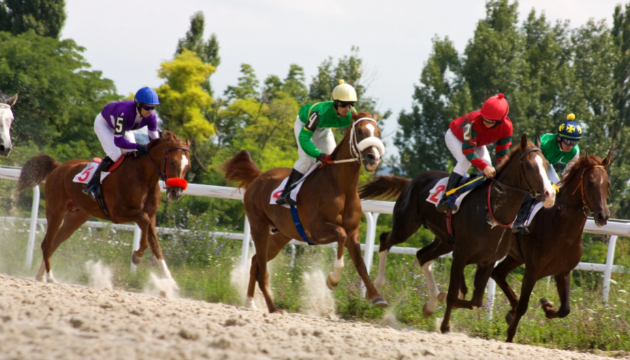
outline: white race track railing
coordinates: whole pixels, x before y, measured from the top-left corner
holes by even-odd
[[[590,217],[586,222],[583,232],[598,234],[610,235],[606,264],[580,263],[575,269],[580,270],[604,272],[603,293],[603,302],[607,303],[610,286],[611,273],[624,271],[621,267],[614,265],[614,251],[618,236],[625,237],[630,237],[630,220],[609,220],[607,226],[597,227]],[[362,209],[366,219],[367,227],[365,244],[361,244],[361,248],[364,252],[364,260],[368,273],[372,265],[374,252],[378,252],[375,243],[376,224],[379,214],[393,214],[394,202],[362,200]],[[183,194],[188,195],[238,200],[242,201],[243,195],[241,191],[235,188],[195,184],[190,184]],[[46,219],[37,219],[40,196],[39,186],[35,186],[34,192],[26,259],[26,266],[31,268],[37,222],[45,223]],[[244,234],[226,233],[209,233],[210,236],[221,236],[229,239],[242,240],[241,266],[246,267],[251,240],[249,222],[245,217]],[[21,168],[0,167],[0,179],[13,180],[18,180]],[[110,225],[114,228],[126,230],[134,230],[134,239],[133,250],[139,249],[140,229],[134,225]],[[415,255],[418,249],[405,247],[392,247],[389,253],[398,254]],[[496,286],[494,281],[490,279],[488,297],[491,310]],[[176,229],[158,228],[158,233],[170,233],[183,230]],[[89,222],[85,224],[94,227],[103,227],[105,223],[95,222]],[[307,245],[301,241],[292,240],[293,244]],[[164,184],[160,181],[160,187],[164,192]],[[4,218],[8,220],[18,220],[10,218]]]

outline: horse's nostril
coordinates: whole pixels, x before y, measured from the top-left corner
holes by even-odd
[[[368,154],[367,153],[366,158],[372,161],[376,159],[374,154]]]

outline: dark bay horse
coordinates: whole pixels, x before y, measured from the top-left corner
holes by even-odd
[[[357,192],[361,163],[369,171],[375,171],[383,151],[383,145],[380,139],[380,131],[370,113],[353,114],[353,122],[332,154],[335,161],[351,159],[355,160],[348,163],[328,165],[316,170],[306,178],[297,198],[299,216],[308,239],[316,245],[338,242],[337,259],[334,264],[335,270],[328,276],[327,283],[330,288],[336,287],[340,280],[341,270],[343,266],[343,251],[346,246],[357,271],[367,288],[366,298],[379,307],[384,307],[388,304],[376,290],[371,282],[360,251],[359,226],[362,210],[360,200]],[[292,238],[301,240],[288,208],[270,204],[271,194],[290,173],[290,169],[277,168],[261,173],[246,150],[242,150],[222,166],[228,180],[240,182],[238,186],[246,189],[244,199],[245,210],[251,227],[251,233],[257,253],[252,259],[247,305],[252,305],[256,280],[263,294],[270,313],[278,312],[270,294],[268,280],[267,265]]]
[[[155,216],[161,200],[161,195],[158,182],[161,178],[166,178],[167,194],[170,200],[177,201],[182,195],[183,188],[168,185],[174,183],[180,186],[185,186],[184,177],[190,166],[188,149],[191,142],[181,140],[171,132],[165,131],[162,137],[151,141],[148,145],[149,151],[148,155],[127,156],[118,169],[112,172],[103,182],[103,192],[108,211],[114,223],[134,222],[143,230],[139,249],[132,254],[132,262],[139,264],[145,250],[150,246],[164,278],[172,280],[173,285],[177,287],[166,265],[157,237]],[[47,154],[41,154],[28,160],[23,167],[18,184],[18,192],[32,187],[45,180],[47,231],[41,246],[43,253],[43,262],[36,277],[38,281],[56,282],[53,276],[50,259],[55,250],[92,216],[106,220],[97,203],[81,191],[84,184],[73,182],[74,177],[84,169],[88,161],[76,159],[60,164]]]
[[[523,135],[519,144],[512,147],[510,154],[498,167],[495,179],[484,183],[471,191],[452,218],[453,239],[449,240],[445,215],[437,211],[435,205],[426,201],[431,190],[440,179],[448,177],[448,173],[439,171],[429,171],[419,175],[411,181],[402,178],[383,176],[363,186],[360,191],[360,198],[365,199],[399,195],[394,208],[392,231],[380,234],[379,273],[375,283],[379,286],[384,285],[385,261],[390,248],[405,241],[423,225],[435,235],[434,241],[418,251],[417,255],[429,288],[430,300],[423,308],[423,316],[429,316],[436,311],[439,292],[432,273],[431,266],[434,259],[451,251],[453,256],[447,300],[447,307],[441,327],[443,333],[450,331],[449,322],[452,309],[462,307],[473,309],[481,306],[485,286],[492,272],[495,262],[504,257],[510,246],[509,235],[511,231],[510,226],[517,214],[524,196],[528,192],[544,201],[546,208],[553,205],[556,192],[547,178],[546,169],[548,165],[540,150]],[[471,301],[457,298],[464,282],[464,267],[470,264],[477,264],[474,294]]]
[[[547,209],[542,208],[529,225],[530,234],[518,239],[519,234],[512,234],[512,245],[506,258],[497,265],[492,273],[492,277],[505,293],[512,308],[505,317],[509,325],[507,341],[512,342],[521,317],[526,313],[530,297],[536,281],[544,277],[554,275],[561,303],[559,310],[554,310],[554,305],[545,298],[541,299],[541,305],[548,319],[562,318],[570,314],[569,292],[571,271],[580,261],[582,254],[582,235],[587,216],[587,211],[591,211],[597,226],[605,225],[610,215],[606,200],[610,183],[606,170],[610,163],[611,153],[603,160],[593,155],[582,156],[565,176],[555,206]],[[525,273],[522,282],[520,300],[505,279],[512,270],[525,263]]]
[[[10,134],[11,125],[14,119],[11,107],[14,106],[17,101],[18,97],[17,93],[11,97],[5,94],[0,91],[0,156],[8,156],[12,148],[12,143],[11,139]]]

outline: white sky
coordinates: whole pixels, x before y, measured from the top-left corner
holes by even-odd
[[[211,78],[216,95],[222,95],[227,85],[236,85],[241,63],[251,63],[261,83],[270,73],[285,78],[291,63],[296,63],[304,68],[308,84],[322,61],[329,56],[338,58],[349,54],[352,45],[358,46],[367,69],[374,76],[368,94],[378,98],[381,110],[391,109],[394,113],[385,126],[384,137],[389,155],[396,151],[392,144],[397,125],[397,113],[411,108],[414,83],[418,83],[420,72],[431,50],[431,38],[449,36],[461,54],[472,35],[478,21],[485,17],[485,0],[402,1],[346,0],[323,0],[313,1],[291,0],[177,0],[66,0],[67,19],[61,38],[70,38],[86,48],[84,55],[93,68],[103,71],[104,77],[113,79],[120,94],[129,94],[144,86],[158,87],[162,82],[156,72],[162,62],[173,58],[178,39],[183,37],[189,28],[191,16],[197,11],[203,11],[206,19],[206,39],[214,32],[219,37],[221,64]],[[615,4],[620,0],[524,0],[519,3],[519,20],[523,20],[533,7],[538,12],[544,10],[549,20],[570,19],[572,27],[581,26],[590,18],[605,19],[610,25]]]

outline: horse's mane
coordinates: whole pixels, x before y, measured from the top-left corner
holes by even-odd
[[[569,183],[585,168],[597,165],[602,165],[603,161],[602,159],[595,155],[588,155],[588,154],[578,158],[567,174],[562,178],[561,182],[563,186]]]
[[[177,136],[172,132],[165,130],[160,138],[157,138],[150,141],[147,145],[149,149],[150,149],[167,140],[170,142],[174,142],[179,143],[184,142],[182,139]]]
[[[518,143],[512,146],[508,154],[501,162],[496,168],[497,173],[502,170],[511,159],[513,157],[514,157],[517,152],[520,148],[520,141],[519,139]],[[527,140],[527,147],[525,150],[535,147],[534,143],[529,140]],[[521,152],[518,153],[521,154]]]
[[[351,125],[347,127],[347,128],[342,139],[339,143],[334,150],[331,155],[333,158],[337,155],[340,150],[342,145],[350,135],[352,128],[357,119],[364,118],[364,117],[373,118],[371,113],[367,112],[352,112],[352,119],[353,121]]]

